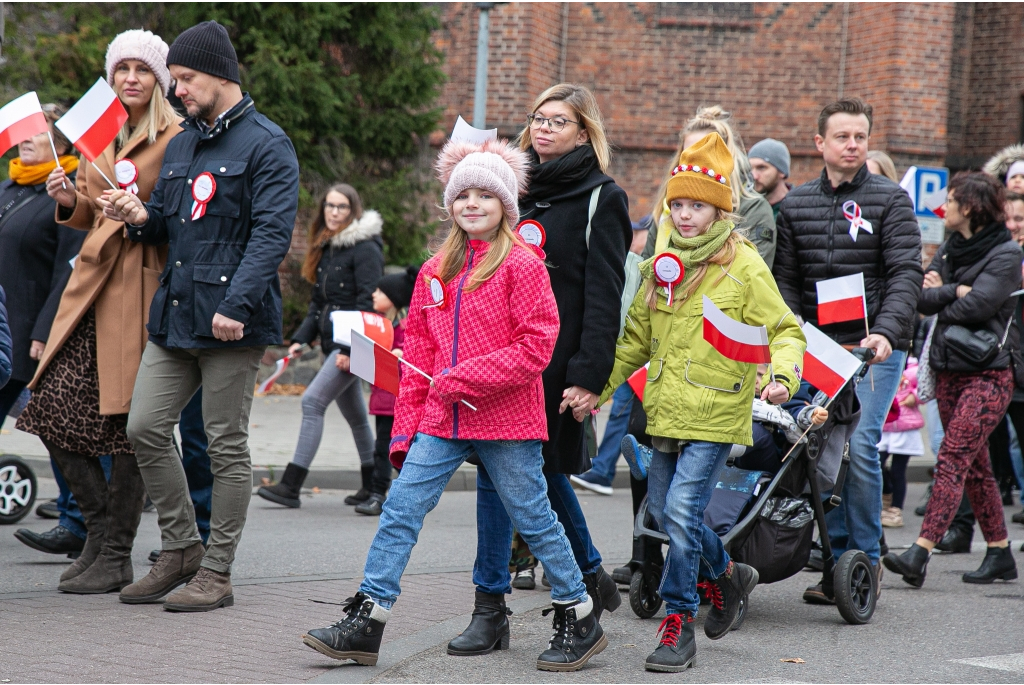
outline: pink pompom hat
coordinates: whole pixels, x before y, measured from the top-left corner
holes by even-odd
[[[169,91],[171,77],[166,62],[169,47],[164,40],[150,31],[134,29],[123,32],[114,38],[109,45],[106,53],[105,64],[108,84],[113,86],[115,70],[120,63],[129,58],[144,62],[152,70],[165,97]]]
[[[514,229],[519,223],[518,198],[526,193],[530,162],[527,154],[511,146],[504,140],[493,140],[480,144],[458,141],[450,141],[442,148],[435,166],[439,179],[445,186],[443,201],[445,207],[450,208],[459,194],[468,188],[479,188],[491,191],[500,199],[510,226]]]

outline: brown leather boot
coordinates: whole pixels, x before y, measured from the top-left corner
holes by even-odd
[[[167,596],[164,605],[164,610],[180,612],[203,612],[222,607],[229,607],[233,605],[233,594],[229,573],[220,573],[202,566],[191,581],[184,587]]]
[[[163,550],[149,573],[142,579],[122,589],[119,598],[121,602],[132,604],[157,603],[171,591],[193,579],[205,554],[205,549],[200,541],[186,548],[173,550]]]
[[[119,591],[133,582],[133,568],[130,558],[113,559],[102,552],[92,564],[76,577],[61,582],[57,588],[62,592],[77,594],[102,594],[114,591]]]

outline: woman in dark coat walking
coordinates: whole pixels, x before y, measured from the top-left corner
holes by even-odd
[[[619,327],[626,254],[633,238],[626,193],[606,174],[611,156],[595,98],[584,86],[561,83],[546,90],[535,101],[519,139],[521,148],[533,157],[528,193],[519,202],[522,220],[540,224],[546,237],[543,247],[561,324],[552,360],[543,374],[548,439],[543,448],[549,500],[566,532],[599,618],[603,609],[614,610],[621,603],[615,583],[601,567],[602,560],[591,539],[585,518],[567,475],[586,472],[592,466],[583,426],[569,412],[561,413],[563,401],[576,398],[596,400],[611,373]],[[477,590],[473,621],[464,633],[449,644],[449,653],[484,654],[497,647],[508,630],[503,596],[511,591],[508,567],[513,534],[512,525],[485,469],[478,465],[477,494],[478,545],[473,577]],[[589,220],[591,202],[596,192],[596,208]]]
[[[329,189],[321,203],[321,209],[310,230],[309,246],[302,273],[314,288],[307,316],[293,338],[289,354],[298,354],[302,345],[311,343],[319,337],[326,358],[322,367],[302,396],[303,419],[296,450],[279,483],[259,488],[257,494],[264,499],[292,508],[300,507],[300,491],[319,446],[322,437],[326,408],[335,401],[352,430],[361,464],[362,487],[357,493],[346,498],[345,504],[360,505],[370,498],[374,468],[374,439],[359,378],[349,372],[350,349],[334,341],[331,313],[335,311],[373,311],[373,294],[383,273],[382,218],[375,210],[364,211],[357,191],[347,184],[336,184]]]

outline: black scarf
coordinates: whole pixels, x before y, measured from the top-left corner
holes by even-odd
[[[540,163],[536,151],[530,148],[529,153],[533,162],[530,173],[530,181],[527,196],[520,201],[541,200],[555,196],[579,184],[598,166],[598,160],[591,145],[585,144],[577,147],[570,152],[548,162]]]
[[[969,239],[965,238],[958,232],[953,233],[949,239],[947,245],[946,253],[952,271],[972,265],[982,259],[995,247],[1005,242],[1014,240],[1003,223],[996,222],[988,225],[976,233]]]

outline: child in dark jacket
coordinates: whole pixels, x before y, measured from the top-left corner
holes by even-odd
[[[374,457],[374,471],[370,486],[370,496],[368,500],[355,506],[354,510],[359,514],[380,516],[390,482],[392,466],[389,459],[389,450],[394,419],[395,396],[383,388],[372,386],[368,412],[376,418],[376,435]],[[419,270],[418,266],[409,265],[404,272],[387,275],[382,278],[372,296],[374,310],[390,319],[394,326],[394,338],[392,352],[402,358],[405,333],[405,320]]]

